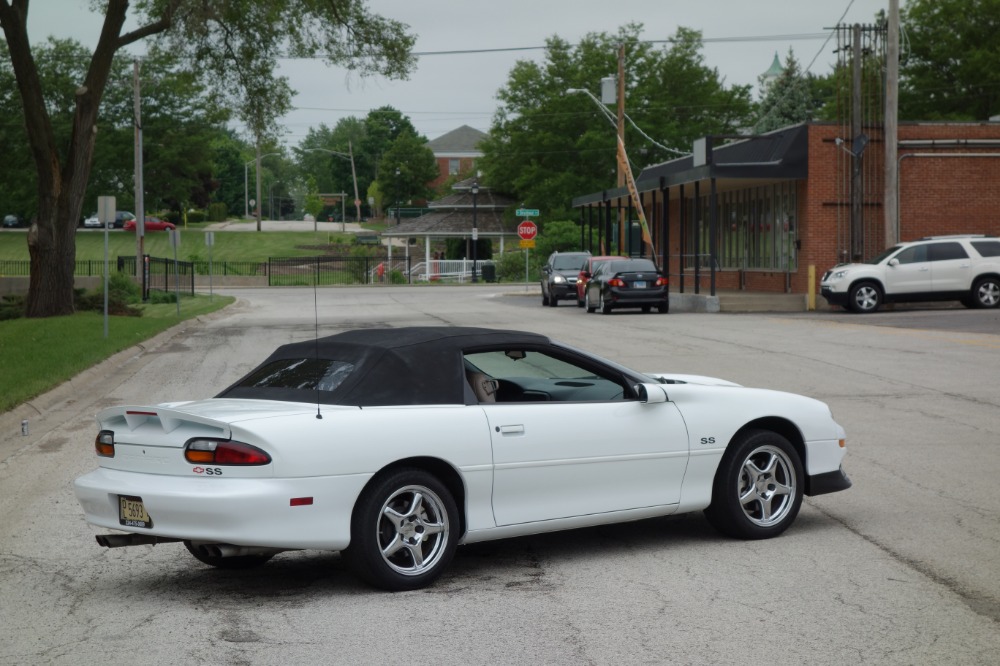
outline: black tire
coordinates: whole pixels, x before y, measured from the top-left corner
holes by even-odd
[[[552,307],[557,307],[558,305],[558,298],[553,295],[549,297],[549,306]]]
[[[711,505],[704,511],[709,521],[722,534],[743,539],[763,539],[778,536],[792,524],[801,506],[805,478],[800,457],[788,440],[779,434],[764,430],[750,430],[741,434],[731,443],[716,472]]]
[[[577,299],[576,304],[577,302],[577,307],[582,308],[585,306],[585,301],[580,299]]]
[[[603,314],[607,315],[612,313],[612,307],[610,303],[605,302],[603,295],[603,293],[600,294],[599,308]]]
[[[872,313],[878,310],[882,302],[883,296],[880,288],[876,283],[868,281],[864,281],[852,286],[849,293],[849,304],[850,308],[853,312],[861,314]]]
[[[212,554],[202,545],[193,543],[186,539],[183,543],[192,556],[203,563],[220,569],[235,570],[249,569],[263,565],[273,557],[274,553],[262,554],[243,555],[228,557],[222,557]]]
[[[985,277],[977,280],[973,286],[971,298],[974,307],[979,308],[996,308],[1000,303],[1000,280],[993,277]]]
[[[665,301],[657,306],[657,311],[662,314],[665,314],[669,312],[669,301]]]
[[[592,306],[590,301],[589,294],[589,289],[585,293],[585,307],[587,313],[592,313],[596,311],[596,306]]]
[[[542,289],[542,305],[544,306],[548,306],[549,304],[549,298],[545,291],[544,286]]]
[[[459,521],[457,505],[448,489],[431,474],[418,469],[400,469],[373,480],[358,499],[352,519],[350,546],[343,554],[356,574],[372,586],[391,591],[415,590],[431,584],[442,574],[453,558],[458,538]]]

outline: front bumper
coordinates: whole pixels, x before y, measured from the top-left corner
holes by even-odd
[[[804,493],[809,496],[813,496],[841,491],[850,488],[853,484],[842,468],[834,471],[810,476],[807,476]]]
[[[821,285],[820,295],[831,305],[845,306],[848,301],[848,293],[836,291],[830,286]]]
[[[563,283],[549,283],[549,298],[558,300],[577,299],[576,281]]]
[[[353,475],[279,479],[269,478],[190,478],[129,472],[101,468],[75,479],[74,490],[88,521],[92,525],[134,533],[210,542],[289,549],[311,549],[342,550],[349,545],[351,517],[356,499],[371,475]],[[119,521],[118,495],[140,496],[153,524],[150,529],[122,526]],[[312,497],[312,505],[291,506],[291,498]]]

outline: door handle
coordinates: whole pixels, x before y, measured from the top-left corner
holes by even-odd
[[[509,425],[497,426],[497,431],[504,435],[524,435],[524,426],[519,424],[517,425]]]

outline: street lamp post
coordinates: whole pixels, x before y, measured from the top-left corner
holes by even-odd
[[[473,210],[472,221],[473,225],[472,232],[472,256],[473,260],[472,273],[472,283],[478,282],[477,273],[478,247],[477,203],[477,197],[479,190],[478,181],[474,181],[471,188],[473,203]]]
[[[351,142],[349,142],[349,153],[347,154],[323,148],[305,148],[301,150],[304,152],[323,152],[349,160],[351,164],[356,212],[356,222],[360,224],[360,202],[353,151]],[[343,221],[343,213],[342,215],[342,223]]]
[[[400,223],[400,207],[399,188],[400,174],[400,170],[398,167],[395,169],[396,195],[396,225],[398,226]]]

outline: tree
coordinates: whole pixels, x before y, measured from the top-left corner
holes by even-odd
[[[904,50],[900,71],[900,118],[916,120],[971,120],[984,121],[1000,113],[1000,43],[996,38],[1000,20],[1000,3],[995,0],[909,0],[901,10],[901,25],[909,48]]]
[[[55,91],[44,88],[27,30],[29,0],[0,0],[0,23],[21,102],[32,163],[37,175],[37,218],[28,235],[31,275],[25,314],[38,317],[73,313],[73,276],[75,265],[75,230],[80,217],[98,138],[97,120],[117,52],[146,38],[162,38],[170,52],[187,55],[187,66],[197,75],[207,77],[247,127],[258,144],[274,132],[277,119],[289,108],[291,92],[285,80],[274,73],[278,55],[307,56],[323,53],[329,63],[344,64],[361,75],[378,74],[392,78],[404,78],[416,63],[410,51],[415,40],[404,25],[370,13],[363,0],[148,0],[136,2],[132,17],[139,27],[123,33],[131,4],[126,0],[109,0],[94,6],[103,6],[104,24],[81,84],[75,85],[70,137],[61,142],[53,120],[51,105]]]
[[[380,191],[384,193],[385,201],[402,204],[413,200],[426,199],[432,193],[427,184],[438,176],[438,167],[432,151],[428,148],[424,139],[411,132],[407,131],[399,135],[390,145],[380,161],[378,182]]]
[[[813,99],[811,86],[807,78],[803,75],[791,47],[785,61],[784,70],[778,78],[769,82],[760,77],[761,100],[758,106],[757,120],[753,128],[754,133],[760,134],[813,119]]]
[[[694,139],[712,133],[731,133],[747,123],[751,108],[749,86],[726,87],[715,69],[707,67],[701,54],[701,34],[681,27],[668,47],[658,49],[638,40],[643,26],[629,23],[614,35],[591,33],[574,46],[556,36],[547,40],[545,62],[518,61],[497,96],[500,102],[488,138],[481,144],[485,155],[479,162],[492,189],[509,193],[527,205],[545,211],[545,218],[573,218],[570,205],[573,196],[607,188],[616,182],[616,130],[594,102],[582,93],[567,93],[568,88],[596,91],[600,79],[617,70],[618,44],[624,44],[626,56],[626,113],[652,141],[626,122],[625,144],[634,169],[688,152]]]

